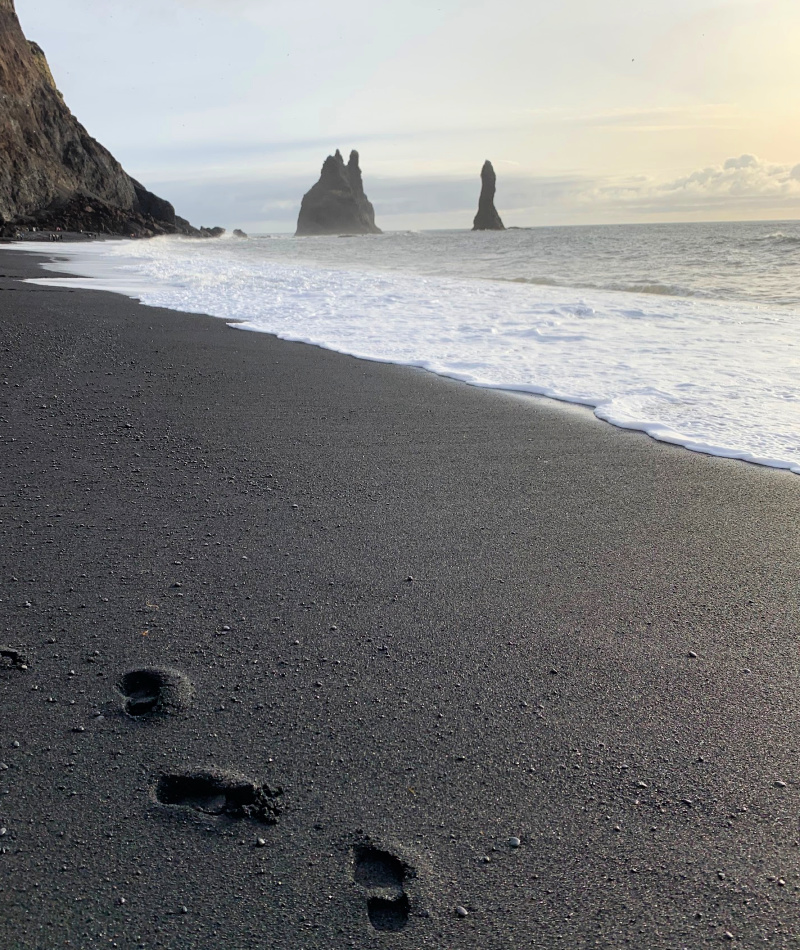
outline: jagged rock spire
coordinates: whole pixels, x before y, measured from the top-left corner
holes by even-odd
[[[473,230],[504,230],[505,227],[494,205],[494,198],[496,190],[496,175],[490,161],[486,160],[481,171],[482,188],[480,193],[478,210],[473,223]]]
[[[358,234],[381,233],[375,224],[373,207],[365,195],[357,150],[352,150],[346,166],[338,148],[333,156],[329,155],[323,163],[319,180],[303,197],[297,225],[296,236],[333,234]]]

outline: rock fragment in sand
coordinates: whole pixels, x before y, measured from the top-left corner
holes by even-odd
[[[374,220],[374,210],[364,191],[358,151],[352,150],[346,166],[338,148],[333,156],[328,156],[323,164],[319,180],[303,197],[297,223],[296,236],[351,234],[377,234],[381,233]]]
[[[479,206],[473,222],[473,230],[504,230],[505,227],[494,205],[494,199],[496,191],[496,176],[491,162],[486,160],[481,171],[481,179],[482,185],[479,200]]]

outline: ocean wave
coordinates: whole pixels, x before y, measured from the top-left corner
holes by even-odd
[[[527,284],[543,286],[551,286],[556,287],[561,285],[555,278],[547,277],[535,277],[531,278],[521,277],[517,277],[513,278],[500,278],[507,282],[514,283]]]
[[[775,232],[767,235],[763,235],[753,239],[753,243],[762,244],[768,243],[780,245],[788,245],[793,246],[800,245],[800,235],[792,235],[781,232]]]
[[[657,281],[627,282],[610,281],[603,283],[591,281],[561,281],[553,277],[544,276],[540,277],[524,277],[500,278],[502,282],[569,289],[609,291],[675,297],[685,297],[707,299],[713,299],[715,295],[711,292],[662,283]]]
[[[628,293],[633,293],[675,297],[684,297],[709,299],[715,295],[708,291],[664,284],[657,282],[641,283],[635,282],[631,284],[617,283],[612,282],[602,286],[597,286],[593,289],[611,290]]]
[[[325,236],[299,241],[288,235],[272,235],[268,241],[249,242],[251,257],[259,252],[278,263],[294,263],[306,266],[436,277],[445,277],[528,285],[529,289],[556,288],[589,291],[614,291],[667,298],[738,301],[796,306],[800,303],[794,271],[800,228],[786,221],[772,224],[665,227],[558,228],[516,229],[499,241],[466,231],[388,231],[369,240],[351,241]]]

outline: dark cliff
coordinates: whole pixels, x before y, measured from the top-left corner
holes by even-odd
[[[303,197],[296,230],[297,236],[340,234],[376,234],[381,233],[374,220],[374,209],[364,192],[358,152],[352,150],[347,166],[337,148],[335,155],[327,157],[322,167],[320,179]]]
[[[178,232],[200,234],[184,220],[176,217],[173,205],[153,194],[129,176],[107,149],[92,138],[69,110],[55,84],[42,49],[24,37],[12,0],[0,0],[0,231],[11,232],[16,225],[141,235]]]
[[[473,223],[473,230],[504,230],[505,227],[494,205],[494,198],[496,191],[496,176],[491,162],[486,160],[481,171],[481,180],[482,184],[479,202],[478,210]]]

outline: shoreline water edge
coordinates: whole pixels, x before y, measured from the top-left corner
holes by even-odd
[[[591,408],[599,419],[696,451],[800,472],[800,423],[795,358],[800,303],[792,300],[791,268],[800,243],[764,224],[665,228],[561,229],[482,235],[469,232],[393,233],[360,239],[265,237],[204,243],[166,237],[146,242],[105,242],[64,247],[63,261],[47,268],[73,276],[44,278],[46,284],[113,290],[157,306],[218,316],[240,329],[271,333],[363,358],[415,366],[478,386],[541,395]],[[693,260],[714,237],[720,266],[710,279],[700,281]],[[628,267],[609,268],[607,256],[635,248],[638,255]],[[729,257],[733,251],[743,260],[750,254],[750,280],[742,281]],[[583,263],[583,276],[573,270],[576,255]],[[671,244],[679,248],[669,258],[664,249]],[[47,253],[43,246],[27,245],[30,250]],[[553,277],[535,277],[548,267]]]
[[[684,451],[538,400],[528,404],[400,366],[367,362],[262,334],[232,333],[220,320],[137,304],[121,295],[28,283],[43,272],[31,254],[2,254],[0,355],[0,944],[14,949],[126,947],[328,950],[332,947],[503,948],[794,946],[799,926],[795,700],[800,683],[797,553],[800,548],[800,483],[790,473]]]

